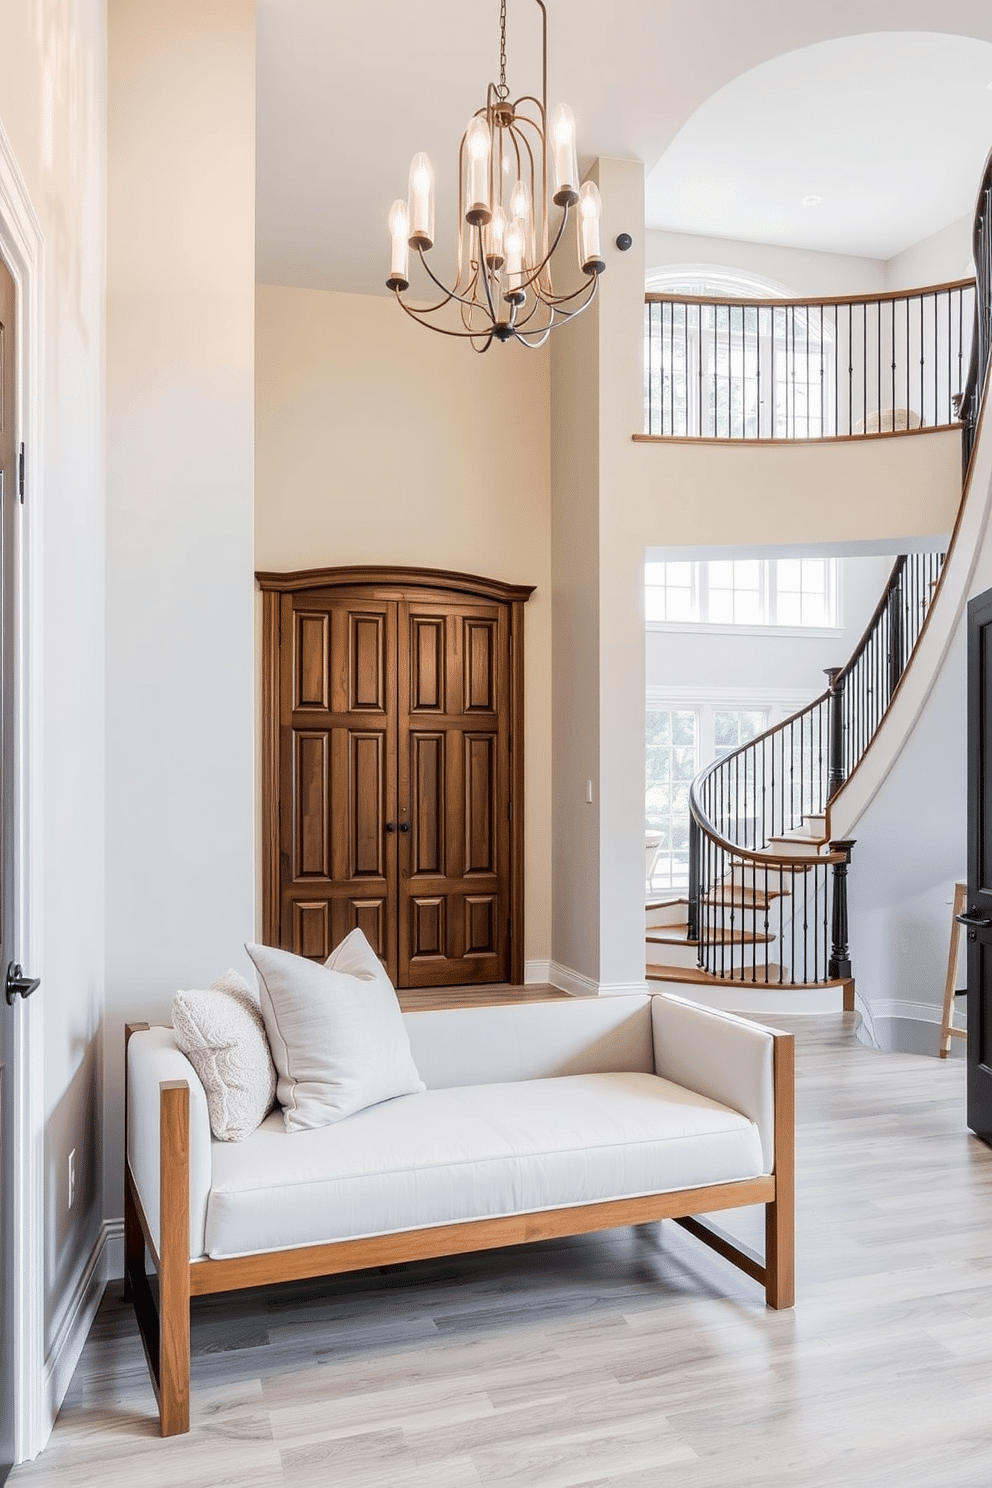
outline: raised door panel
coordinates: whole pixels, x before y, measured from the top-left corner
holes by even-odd
[[[329,707],[330,661],[330,616],[325,613],[293,613],[293,647],[294,657],[293,676],[294,692],[292,706],[294,713],[310,709],[325,713]]]
[[[419,730],[409,735],[410,761],[409,784],[410,797],[409,808],[410,835],[409,878],[445,876],[447,870],[446,825],[448,818],[446,755],[446,734],[437,732],[427,733]]]
[[[466,876],[498,873],[496,816],[498,787],[497,736],[493,733],[465,732],[462,737],[464,756],[464,842],[463,863]]]
[[[428,713],[443,714],[446,709],[447,682],[445,660],[445,617],[413,614],[409,618],[408,635],[410,648],[409,661],[409,712],[417,715]]]
[[[474,616],[463,616],[462,620],[463,634],[462,640],[464,712],[472,714],[484,713],[495,714],[498,710],[497,682],[499,669],[497,661],[498,620]]]
[[[329,768],[329,731],[300,731],[294,731],[294,797],[292,859],[293,877],[296,881],[315,877],[326,879],[330,873],[329,842],[330,791]]]

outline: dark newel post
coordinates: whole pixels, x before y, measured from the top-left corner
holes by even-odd
[[[832,943],[828,966],[828,975],[831,980],[851,978],[851,964],[848,940],[849,932],[848,919],[847,876],[851,853],[856,840],[840,840],[829,843],[831,852],[843,853],[843,859],[833,864]]]
[[[888,661],[888,690],[891,697],[903,671],[903,573],[901,572],[889,595],[888,604],[889,642]]]
[[[695,817],[690,810],[689,835],[689,892],[687,937],[690,941],[699,939],[700,866],[700,829]]]
[[[844,723],[843,716],[844,680],[842,667],[824,668],[829,682],[828,751],[828,801],[845,781],[844,752]]]

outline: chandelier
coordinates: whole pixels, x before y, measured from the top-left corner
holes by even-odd
[[[579,188],[574,117],[566,104],[559,105],[549,127],[547,113],[547,16],[543,0],[536,0],[542,15],[542,97],[527,95],[511,102],[506,81],[506,0],[500,0],[500,83],[488,85],[486,104],[471,118],[459,148],[458,228],[455,282],[448,287],[434,273],[427,256],[434,245],[434,170],[426,153],[415,154],[410,168],[408,198],[395,201],[388,216],[392,247],[390,276],[386,282],[405,312],[425,326],[443,334],[470,339],[476,351],[486,351],[494,338],[502,343],[514,338],[530,348],[542,345],[552,330],[581,312],[593,300],[604,265],[600,244],[601,201],[597,186],[589,181]],[[556,294],[550,262],[564,234],[571,210],[577,207],[578,285]],[[410,249],[417,254],[424,273],[441,295],[431,303],[410,303],[402,297],[410,286]]]

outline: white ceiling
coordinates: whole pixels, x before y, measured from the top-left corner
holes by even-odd
[[[740,76],[711,96],[684,126],[646,180],[646,221],[650,227],[888,259],[972,210],[982,168],[992,142],[992,44],[963,37],[926,33],[876,33],[826,42],[776,58]]]
[[[887,257],[970,211],[992,130],[992,6],[988,0],[754,0],[613,0],[607,9],[592,0],[549,0],[549,104],[566,98],[576,114],[582,163],[602,154],[646,163],[648,224],[686,231]],[[389,263],[386,219],[392,199],[404,194],[411,155],[425,148],[438,169],[438,245],[451,224],[457,142],[498,64],[498,0],[433,0],[419,7],[393,0],[346,6],[342,0],[258,0],[257,278],[266,283],[382,294]],[[539,86],[537,8],[528,0],[508,0],[508,80],[514,96]],[[926,24],[967,35],[925,34]],[[822,197],[815,209],[799,204],[810,193]],[[911,20],[917,32],[884,31]]]

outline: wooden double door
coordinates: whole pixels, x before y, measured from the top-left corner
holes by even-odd
[[[522,605],[531,591],[464,576],[423,571],[338,569],[286,575],[259,574],[265,605],[264,895],[266,940],[321,961],[352,928],[361,928],[400,988],[522,980]]]

